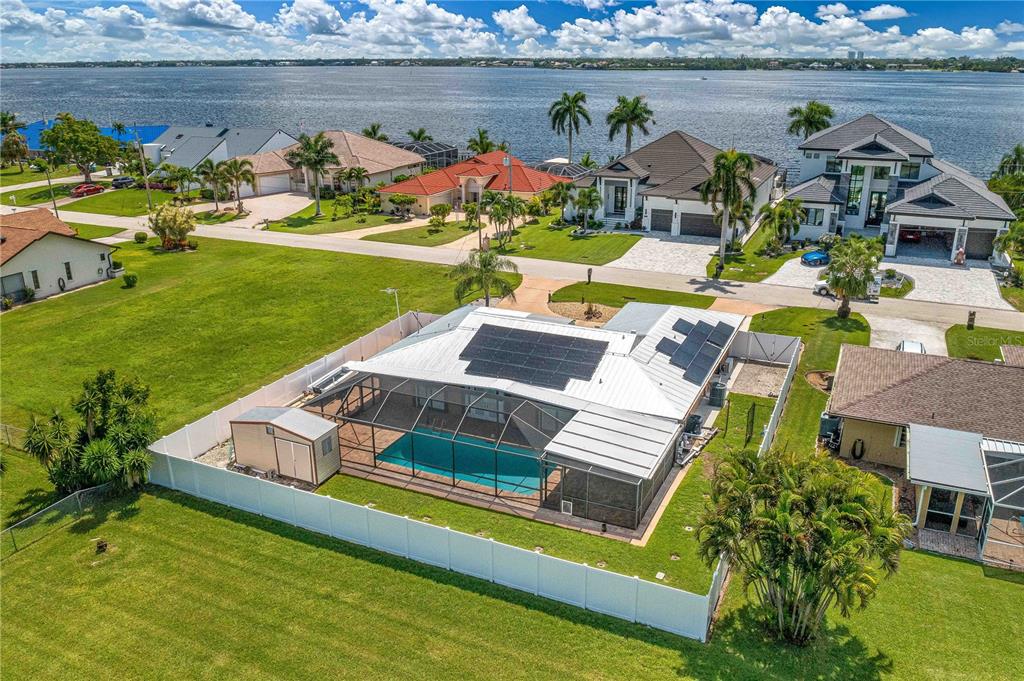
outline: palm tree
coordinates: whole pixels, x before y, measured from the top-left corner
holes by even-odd
[[[877,264],[881,257],[879,244],[873,240],[869,241],[854,235],[835,245],[829,253],[831,260],[826,270],[826,280],[830,289],[842,301],[836,315],[842,319],[848,318],[851,312],[850,303],[851,298],[861,298],[867,295],[868,288],[873,283]]]
[[[418,128],[420,129],[407,131],[408,136],[412,141],[421,142],[433,141],[433,137],[427,133],[426,129],[422,127]]]
[[[587,187],[578,190],[575,197],[571,200],[574,206],[583,216],[583,227],[585,231],[588,228],[589,214],[598,209],[602,204],[600,194],[596,187]]]
[[[222,169],[223,181],[229,186],[233,187],[237,204],[237,213],[243,213],[243,205],[240,193],[240,187],[242,183],[247,183],[251,185],[255,183],[252,162],[247,159],[242,159],[234,158],[223,162]]]
[[[468,227],[473,228],[475,224],[478,235],[478,248],[482,250],[482,222],[480,222],[480,207],[478,203],[474,202],[468,202],[462,205],[466,223]]]
[[[118,143],[123,147],[127,145],[127,127],[122,121],[114,121],[111,125],[111,130],[117,137]]]
[[[1024,176],[1024,144],[1019,143],[1014,146],[1012,150],[1003,156],[996,170],[991,177],[998,178],[1013,176]]]
[[[449,278],[456,280],[454,292],[455,299],[461,303],[471,292],[482,291],[485,299],[485,306],[489,306],[492,291],[500,297],[509,297],[512,301],[516,300],[513,286],[500,273],[517,273],[518,269],[514,261],[503,257],[495,250],[479,250],[471,252],[465,261],[455,266],[449,273]]]
[[[388,136],[382,132],[382,124],[378,122],[374,122],[362,130],[362,135],[371,139],[384,142],[388,141]]]
[[[176,171],[174,176],[178,189],[180,195],[183,202],[188,201],[188,193],[192,184],[198,183],[198,177],[196,173],[192,168],[186,167],[179,167]]]
[[[579,164],[585,168],[590,169],[594,169],[598,168],[598,164],[591,156],[590,151],[584,153],[580,160]]]
[[[625,131],[625,151],[627,155],[631,152],[634,130],[638,130],[645,135],[651,134],[647,124],[656,125],[652,111],[647,104],[643,96],[628,98],[624,96],[618,96],[615,108],[606,116],[606,122],[609,126],[609,141],[613,141],[616,135],[620,132]]]
[[[23,121],[19,120],[17,114],[9,111],[0,111],[0,132],[5,136],[22,128],[27,124]]]
[[[510,150],[510,144],[507,140],[503,140],[497,144],[497,150],[502,151],[508,153]]]
[[[722,203],[722,213],[719,260],[716,266],[716,277],[720,276],[724,269],[726,246],[730,239],[730,209],[740,204],[745,198],[756,194],[756,188],[750,178],[754,169],[754,162],[750,155],[732,149],[716,154],[713,162],[712,175],[700,186],[700,198],[705,203],[710,203],[712,210],[717,210],[717,204]]]
[[[223,183],[221,176],[221,167],[219,163],[216,165],[212,159],[206,158],[196,167],[196,176],[203,190],[208,186],[212,189],[215,205],[215,211],[219,213],[219,190]]]
[[[114,480],[121,472],[121,463],[116,447],[108,439],[96,439],[90,441],[83,447],[81,457],[81,464],[83,471],[89,475],[94,484],[102,484]]]
[[[734,242],[735,240],[735,229],[738,224],[742,224],[745,231],[750,229],[755,215],[754,206],[753,202],[747,199],[732,207],[729,212],[729,228]],[[714,221],[721,226],[724,215],[724,210],[720,209],[714,211],[713,216]]]
[[[591,124],[591,118],[586,106],[587,97],[585,93],[578,91],[572,94],[564,92],[559,100],[552,103],[548,113],[552,128],[558,135],[566,134],[568,139],[568,160],[571,164],[573,157],[573,134],[579,134],[581,121]]]
[[[831,126],[831,119],[834,115],[832,108],[828,105],[816,100],[811,100],[804,107],[794,106],[788,112],[790,122],[787,133],[794,135],[803,135],[804,139]]]
[[[488,153],[497,150],[497,145],[490,138],[487,130],[482,128],[478,128],[474,137],[468,140],[467,146],[470,151],[477,155]]]
[[[298,142],[295,148],[286,155],[286,159],[296,166],[304,169],[313,175],[314,186],[315,212],[314,217],[322,216],[320,197],[320,185],[322,176],[327,167],[339,165],[340,161],[337,155],[333,152],[334,142],[321,131],[316,136],[312,137],[304,133],[300,135]]]
[[[558,182],[550,187],[548,191],[553,203],[558,206],[560,211],[559,220],[564,220],[564,213],[566,206],[572,199],[572,185],[568,182]]]
[[[805,215],[801,199],[783,199],[774,205],[766,204],[758,211],[761,218],[761,229],[767,229],[773,236],[773,240],[780,245],[788,242],[792,235],[797,233],[801,222]]]
[[[19,167],[19,172],[24,172],[23,161],[29,152],[25,138],[17,129],[4,135],[2,142],[0,142],[0,161],[5,165],[11,163],[17,163]]]

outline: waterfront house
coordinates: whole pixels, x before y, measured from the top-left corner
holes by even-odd
[[[74,230],[45,208],[39,208],[0,215],[0,285],[3,297],[19,302],[27,298],[27,289],[31,289],[37,299],[102,281],[113,276],[111,256],[114,247],[94,241],[79,238]]]
[[[520,160],[502,151],[485,153],[436,171],[404,180],[381,189],[382,208],[386,211],[391,210],[390,197],[400,193],[417,197],[417,203],[410,208],[416,215],[428,215],[432,206],[446,203],[457,209],[467,202],[478,202],[485,191],[509,192],[526,200],[538,195],[557,183],[570,181],[566,178],[554,175],[527,166]]]
[[[997,255],[993,242],[1016,218],[1003,199],[964,169],[935,157],[930,140],[869,113],[859,118],[813,134],[798,146],[802,153],[799,184],[787,192],[787,198],[801,198],[807,215],[798,232],[798,237],[817,239],[826,232],[886,237],[885,254],[953,259],[962,247],[967,258],[984,259]]]
[[[171,126],[149,143],[143,143],[143,153],[156,166],[166,163],[175,166],[193,169],[208,158],[215,162],[235,157],[265,153],[294,144],[296,140],[290,135],[277,128],[228,128],[209,124],[205,126],[188,127],[184,126]]]
[[[436,169],[447,167],[459,161],[459,151],[456,146],[448,143],[435,141],[399,140],[390,142],[394,146],[414,153],[423,157],[425,166]]]
[[[907,491],[919,542],[927,548],[1024,568],[1024,424],[1019,409],[1024,400],[1024,366],[960,359],[843,344],[827,409],[828,418],[838,419],[840,456],[890,468],[905,478],[897,488]]]
[[[597,188],[603,203],[593,217],[609,225],[632,224],[637,220],[644,231],[718,238],[721,229],[714,219],[712,206],[701,201],[700,188],[712,173],[714,157],[723,151],[682,131],[674,131],[616,160],[576,183],[577,187],[592,186]],[[769,159],[754,156],[753,182],[757,194],[748,198],[753,204],[755,212],[771,199],[777,168]]]

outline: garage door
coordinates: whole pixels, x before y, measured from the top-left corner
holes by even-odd
[[[279,438],[275,438],[275,444],[277,456],[279,475],[307,481],[313,482],[311,451],[308,445],[297,443]]]
[[[680,235],[686,235],[712,237],[720,237],[720,232],[718,226],[714,224],[713,217],[709,215],[687,214],[683,213],[680,217]]]
[[[290,191],[289,174],[285,173],[275,175],[269,175],[261,176],[259,180],[260,191],[261,195],[284,192]]]
[[[673,213],[671,210],[664,210],[652,209],[651,214],[651,231],[671,232]]]
[[[993,244],[996,234],[995,230],[981,230],[969,229],[968,231],[965,249],[967,258],[986,260],[992,255],[993,248]]]

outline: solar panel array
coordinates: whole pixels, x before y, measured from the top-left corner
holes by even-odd
[[[685,319],[679,319],[672,327],[674,331],[686,335],[684,340],[681,344],[664,337],[656,347],[656,351],[669,356],[670,364],[684,370],[684,379],[696,383],[702,383],[714,367],[718,357],[734,331],[734,327],[724,322],[719,322],[715,327],[704,321],[700,321],[695,325]]]
[[[608,347],[608,342],[582,338],[485,324],[480,327],[458,357],[470,362],[466,369],[467,374],[513,380],[535,386],[556,389],[565,389],[570,379],[591,380]]]

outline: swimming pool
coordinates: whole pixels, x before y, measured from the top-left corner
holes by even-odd
[[[492,488],[496,485],[501,490],[522,494],[531,494],[540,489],[542,475],[537,452],[504,444],[498,447],[497,466],[497,480],[495,480],[495,466],[494,447],[487,441],[463,435],[455,437],[454,462],[450,434],[438,433],[439,437],[432,436],[434,431],[420,429],[405,434],[377,455],[377,460],[412,469],[414,453],[416,470],[451,478],[454,463],[456,479]],[[502,452],[519,455],[515,456],[502,456]]]

